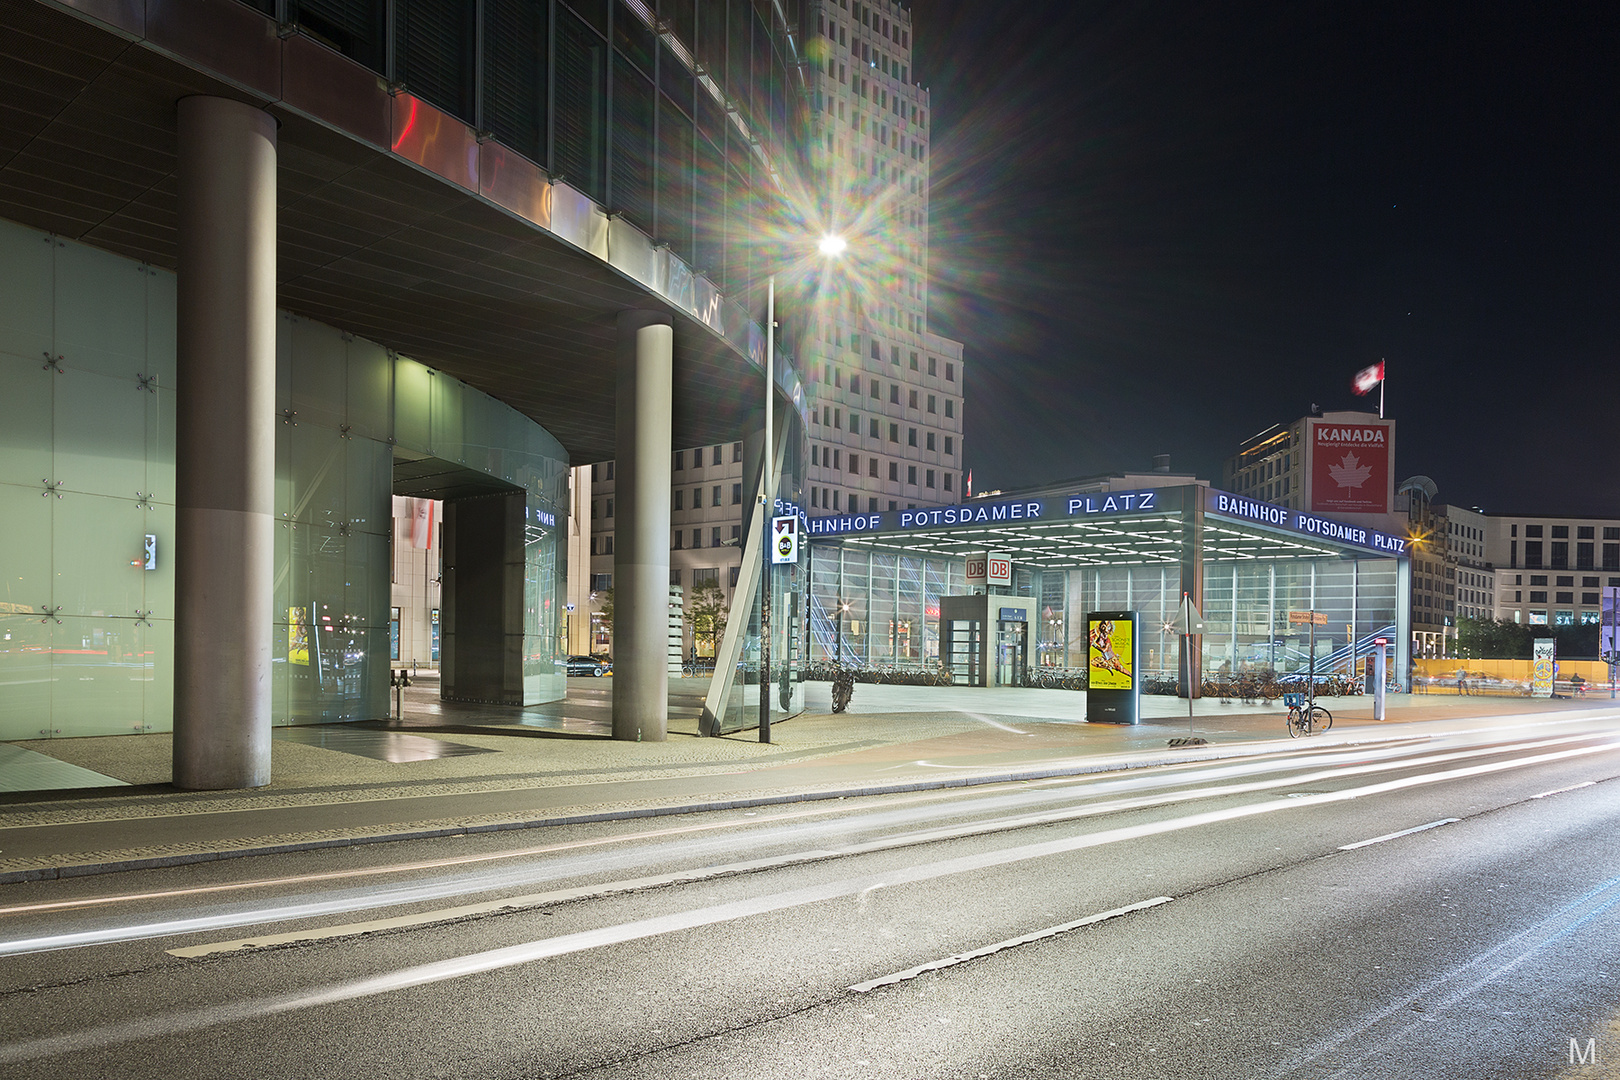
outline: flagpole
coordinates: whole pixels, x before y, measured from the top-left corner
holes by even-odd
[[[1379,415],[1380,419],[1384,419],[1384,389],[1387,378],[1387,366],[1383,372],[1384,377],[1380,379],[1380,408]]]

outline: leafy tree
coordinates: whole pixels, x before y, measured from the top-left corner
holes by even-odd
[[[1557,641],[1557,654],[1563,658],[1592,658],[1597,656],[1599,628],[1595,625],[1563,626],[1531,626],[1503,620],[1460,618],[1458,622],[1457,652],[1459,657],[1470,659],[1531,659],[1534,639],[1552,637]]]
[[[725,594],[716,582],[704,582],[693,587],[689,601],[690,616],[692,621],[695,641],[709,641],[711,652],[717,652],[718,642],[725,629],[728,612]]]
[[[598,612],[597,623],[610,634],[613,628],[614,612],[614,590],[610,587],[599,591],[595,594],[600,606]]]

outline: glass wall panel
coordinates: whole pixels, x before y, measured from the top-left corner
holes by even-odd
[[[127,378],[146,371],[147,268],[140,263],[80,244],[66,244],[55,249],[55,352],[64,368]]]
[[[484,80],[483,114],[485,127],[502,142],[537,163],[545,163],[547,136],[549,30],[549,5],[528,0],[485,0],[483,28]]]
[[[145,610],[145,580],[149,572],[144,569],[143,544],[147,521],[144,509],[133,500],[72,493],[58,499],[39,500],[49,505],[53,516],[53,564],[52,605],[60,608],[62,614],[107,616],[135,618],[137,611]]]
[[[51,477],[69,491],[131,497],[144,490],[147,480],[146,455],[146,397],[132,377],[114,378],[69,368],[55,377],[53,401],[54,420],[54,459]]]
[[[148,729],[144,709],[144,684],[152,670],[141,628],[134,619],[65,615],[51,625],[53,682],[50,719],[51,735],[63,737],[136,733]]]
[[[28,484],[42,492],[44,480],[53,474],[52,438],[53,406],[52,401],[54,372],[44,367],[40,357],[29,358],[0,354],[0,380],[4,380],[5,393],[0,393],[0,483]],[[9,308],[11,304],[0,304],[0,309]]]
[[[297,414],[295,422],[301,425],[314,425],[337,431],[344,423],[347,374],[346,365],[348,348],[339,332],[331,327],[302,318],[293,318],[279,323],[280,333],[291,333],[291,407]]]
[[[347,344],[346,420],[352,436],[385,443],[393,437],[393,363],[382,346],[360,338],[352,338]]]
[[[52,352],[55,343],[53,323],[53,265],[58,241],[53,237],[0,220],[0,295],[6,298],[0,306],[0,354],[32,359],[38,368],[46,352]]]
[[[145,476],[140,491],[154,502],[172,506],[176,500],[175,475],[176,391],[172,388],[154,388],[144,394],[145,434]]]

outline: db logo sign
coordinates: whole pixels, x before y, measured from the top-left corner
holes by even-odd
[[[992,555],[987,558],[987,580],[988,584],[1012,585],[1012,564],[1009,556]]]
[[[970,583],[982,583],[986,580],[987,565],[987,559],[983,556],[968,556],[966,560],[966,580]]]

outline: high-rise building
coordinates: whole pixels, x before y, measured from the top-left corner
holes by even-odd
[[[810,110],[801,157],[806,187],[820,207],[824,228],[847,242],[843,256],[817,265],[789,302],[807,307],[798,319],[797,362],[805,380],[809,422],[803,510],[813,516],[950,504],[963,500],[965,379],[963,345],[928,331],[930,100],[912,68],[914,26],[909,6],[891,1],[817,0],[804,9],[805,65]],[[741,558],[739,543],[754,494],[744,475],[741,442],[676,451],[672,479],[671,581],[688,592],[707,582],[718,586],[730,602]],[[608,467],[597,467],[588,481],[594,516],[589,554],[592,582],[611,585],[614,487]],[[570,648],[606,650],[600,622],[576,615],[571,621]],[[705,656],[713,644],[693,635],[688,617],[686,648]],[[600,593],[575,600],[600,608]]]

